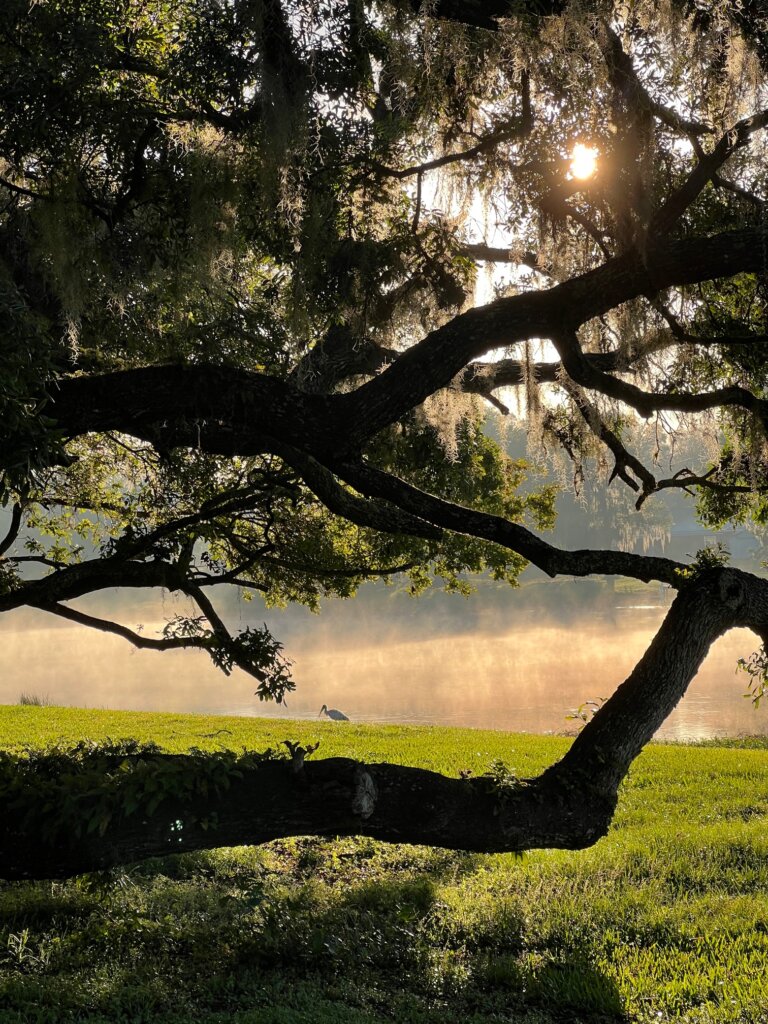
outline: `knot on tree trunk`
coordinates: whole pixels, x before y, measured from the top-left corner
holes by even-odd
[[[355,791],[352,806],[352,813],[364,820],[368,819],[373,813],[378,793],[372,777],[368,771],[362,766],[358,766],[355,772]]]
[[[742,610],[745,604],[747,595],[743,575],[737,569],[725,568],[719,571],[719,577],[717,581],[717,592],[722,603],[731,611],[736,613]]]

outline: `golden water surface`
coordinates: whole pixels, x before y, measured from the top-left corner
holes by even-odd
[[[587,601],[582,615],[563,621],[538,610],[500,625],[497,614],[489,624],[480,615],[467,630],[420,636],[411,629],[399,631],[375,615],[346,628],[343,608],[329,617],[306,615],[292,631],[287,646],[298,687],[285,708],[257,701],[253,680],[238,670],[229,679],[216,670],[203,652],[138,652],[120,638],[71,625],[40,612],[25,610],[5,615],[0,623],[0,703],[16,703],[22,691],[46,697],[57,705],[298,717],[316,716],[322,703],[343,710],[353,721],[431,723],[520,731],[563,732],[575,726],[566,716],[582,702],[609,696],[642,655],[667,610],[663,603],[647,604],[617,595],[609,617],[591,611]],[[686,696],[658,734],[671,739],[768,732],[768,712],[743,698],[747,677],[736,673],[736,660],[758,647],[757,638],[747,630],[735,630],[716,643]],[[121,620],[132,626],[142,617],[144,635],[157,635],[160,623],[145,618],[159,609],[135,605],[122,611]],[[280,618],[269,623],[280,636]],[[167,614],[170,598],[161,610]]]

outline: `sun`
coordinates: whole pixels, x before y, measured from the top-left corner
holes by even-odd
[[[588,147],[581,143],[576,143],[572,152],[570,167],[570,172],[572,176],[578,179],[585,179],[589,178],[594,174],[597,167],[597,162],[598,150],[593,147]]]

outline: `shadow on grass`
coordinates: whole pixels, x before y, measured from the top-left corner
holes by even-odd
[[[29,950],[59,940],[47,964],[6,963],[5,1003],[40,1024],[53,1024],[64,1010],[87,1024],[108,1020],[170,1024],[186,1019],[237,1024],[373,1024],[384,1020],[430,1024],[455,1019],[474,1024],[512,1018],[521,1024],[554,1024],[561,1021],[616,1022],[624,1020],[621,997],[612,982],[590,962],[589,950],[555,935],[537,943],[522,912],[501,900],[476,924],[470,886],[464,903],[461,883],[486,868],[484,857],[409,847],[382,847],[367,840],[330,841],[303,839],[276,844],[264,851],[220,851],[146,863],[110,885],[107,879],[72,882],[29,903]],[[22,887],[15,887],[13,927],[22,923]]]

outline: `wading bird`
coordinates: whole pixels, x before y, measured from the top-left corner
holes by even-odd
[[[336,721],[349,721],[348,716],[336,709],[328,709],[327,705],[323,704],[318,715],[318,717],[324,714],[329,719]]]

